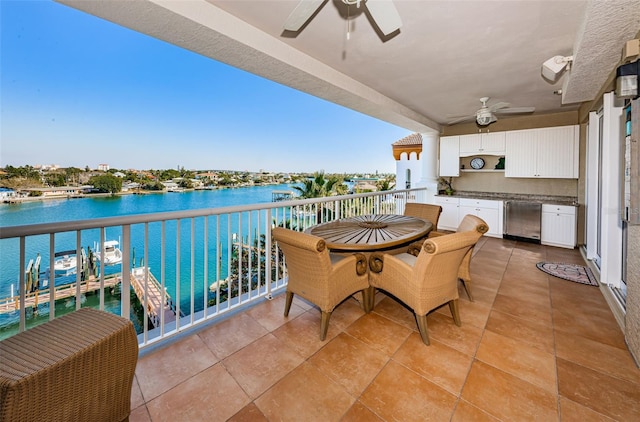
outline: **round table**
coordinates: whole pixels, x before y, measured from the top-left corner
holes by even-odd
[[[432,222],[414,217],[391,214],[381,214],[379,215],[365,215],[341,219],[310,227],[304,232],[323,238],[328,248],[333,251],[368,252],[392,249],[408,245],[414,241],[426,237],[432,229]]]

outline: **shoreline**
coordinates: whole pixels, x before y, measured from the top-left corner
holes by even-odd
[[[146,190],[119,192],[114,194],[110,193],[81,194],[69,195],[50,195],[34,197],[6,198],[0,201],[0,204],[9,205],[19,205],[23,203],[27,203],[39,201],[55,200],[68,199],[66,200],[93,198],[109,197],[114,196],[139,195],[182,193],[197,191],[202,191],[245,188],[259,186],[267,186],[271,185],[276,186],[283,184],[281,183],[238,186],[228,186],[216,187],[212,189],[197,189],[193,188],[180,191],[170,191],[164,190],[160,191]]]

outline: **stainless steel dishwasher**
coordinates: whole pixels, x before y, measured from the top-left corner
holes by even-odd
[[[505,230],[504,237],[517,240],[522,240],[540,243],[541,227],[541,211],[542,205],[541,203],[522,201],[506,201],[504,214],[505,218]]]

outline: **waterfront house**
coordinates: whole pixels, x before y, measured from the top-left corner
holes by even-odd
[[[157,351],[148,351],[139,362],[131,420],[189,419],[302,420],[425,420],[523,420],[636,420],[640,415],[640,376],[632,358],[640,359],[640,235],[637,172],[625,191],[624,169],[637,169],[637,154],[627,162],[620,153],[627,139],[621,121],[628,104],[614,93],[617,67],[638,61],[634,39],[640,38],[640,8],[635,0],[597,1],[394,2],[404,26],[384,36],[370,12],[338,1],[326,2],[298,34],[284,31],[282,26],[295,6],[294,2],[197,0],[186,2],[127,2],[59,0],[63,4],[421,134],[422,142],[417,187],[427,190],[421,201],[437,203],[437,177],[453,177],[456,189],[467,192],[572,197],[578,206],[560,228],[575,227],[575,249],[507,242],[492,236],[479,248],[476,275],[484,297],[463,306],[463,329],[452,328],[436,312],[429,324],[440,334],[437,346],[419,347],[412,324],[397,303],[385,298],[374,315],[366,318],[352,302],[343,307],[327,344],[314,341],[317,316],[300,300],[293,321],[282,319],[282,297],[249,309]],[[601,288],[588,290],[542,279],[530,267],[539,258],[583,263],[582,254],[600,279]],[[474,118],[482,96],[518,107],[536,107],[532,114],[499,115],[490,125],[471,122],[448,125],[459,116]],[[528,139],[529,153],[510,154],[513,141],[500,151],[462,150],[460,137],[478,134],[479,146],[498,132],[508,139]],[[471,164],[473,158],[500,157],[496,152],[508,157],[526,157],[517,169]],[[551,83],[540,74],[542,64],[553,57],[568,58],[557,72],[561,82]],[[638,99],[631,106],[634,139],[638,137]],[[542,135],[567,127],[572,128],[549,143]],[[627,191],[634,206],[621,219],[624,195]],[[393,139],[371,144],[371,148],[388,148]]]

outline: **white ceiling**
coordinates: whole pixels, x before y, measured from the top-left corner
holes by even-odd
[[[283,33],[282,24],[297,4],[298,0],[140,0],[127,2],[104,0],[57,0],[63,3],[177,45],[414,131],[438,130],[455,116],[471,114],[480,106],[479,97],[491,97],[489,104],[500,101],[509,102],[514,107],[534,106],[537,114],[574,110],[584,101],[592,100],[620,61],[622,44],[640,31],[640,3],[636,0],[559,1],[483,0],[466,1],[394,0],[403,24],[398,34],[384,41],[364,12],[352,6],[348,41],[346,8],[340,0],[327,0],[312,20],[297,34]],[[574,54],[572,71],[553,85],[540,75],[541,64],[552,56]],[[562,96],[553,93],[562,89]]]

